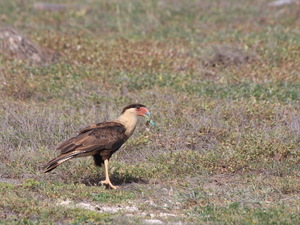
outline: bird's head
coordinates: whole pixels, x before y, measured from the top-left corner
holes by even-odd
[[[122,114],[127,113],[125,114],[129,113],[137,116],[144,116],[148,117],[150,116],[150,112],[149,111],[146,107],[145,105],[139,104],[132,104],[127,106],[123,109]]]

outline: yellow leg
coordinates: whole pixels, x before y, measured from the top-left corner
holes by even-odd
[[[117,186],[112,185],[112,184],[109,177],[108,170],[108,162],[107,158],[104,162],[105,178],[105,180],[100,182],[103,186],[104,184],[108,185],[110,188],[114,189],[116,189],[119,187]]]

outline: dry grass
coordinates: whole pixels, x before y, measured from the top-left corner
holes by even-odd
[[[0,56],[0,160],[0,192],[3,197],[0,201],[0,218],[6,223],[14,224],[35,223],[93,224],[102,223],[146,224],[145,219],[158,219],[167,223],[236,224],[296,224],[299,219],[300,110],[299,105],[300,90],[299,69],[299,10],[294,6],[268,7],[268,1],[182,1],[174,0],[141,2],[137,1],[91,1],[87,3],[66,1],[63,10],[45,10],[34,8],[34,1],[13,1],[0,3],[1,27],[12,26],[17,31],[41,49],[51,49],[60,55],[59,61],[51,64],[30,64],[25,57],[15,57],[4,52]],[[132,139],[111,159],[111,175],[113,183],[121,185],[120,191],[109,191],[97,185],[104,172],[96,168],[89,158],[75,160],[61,166],[49,175],[43,174],[40,169],[43,164],[58,153],[53,150],[57,144],[75,134],[86,125],[116,117],[124,106],[133,102],[141,102],[148,106],[158,127],[147,131],[142,120]],[[130,213],[125,211],[105,213],[86,210],[76,207],[72,208],[56,204],[68,200],[75,206],[83,202],[95,205],[114,207],[138,207],[137,211]]]

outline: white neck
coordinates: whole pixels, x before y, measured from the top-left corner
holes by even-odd
[[[124,125],[126,130],[125,133],[128,137],[130,137],[134,131],[136,127],[137,121],[137,115],[131,110],[126,110],[125,112],[118,117],[115,121],[120,123]]]

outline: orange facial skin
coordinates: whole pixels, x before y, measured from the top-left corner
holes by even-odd
[[[148,115],[149,116],[150,114],[149,110],[145,107],[139,107],[141,108],[136,108],[136,112],[138,116],[143,116]]]

